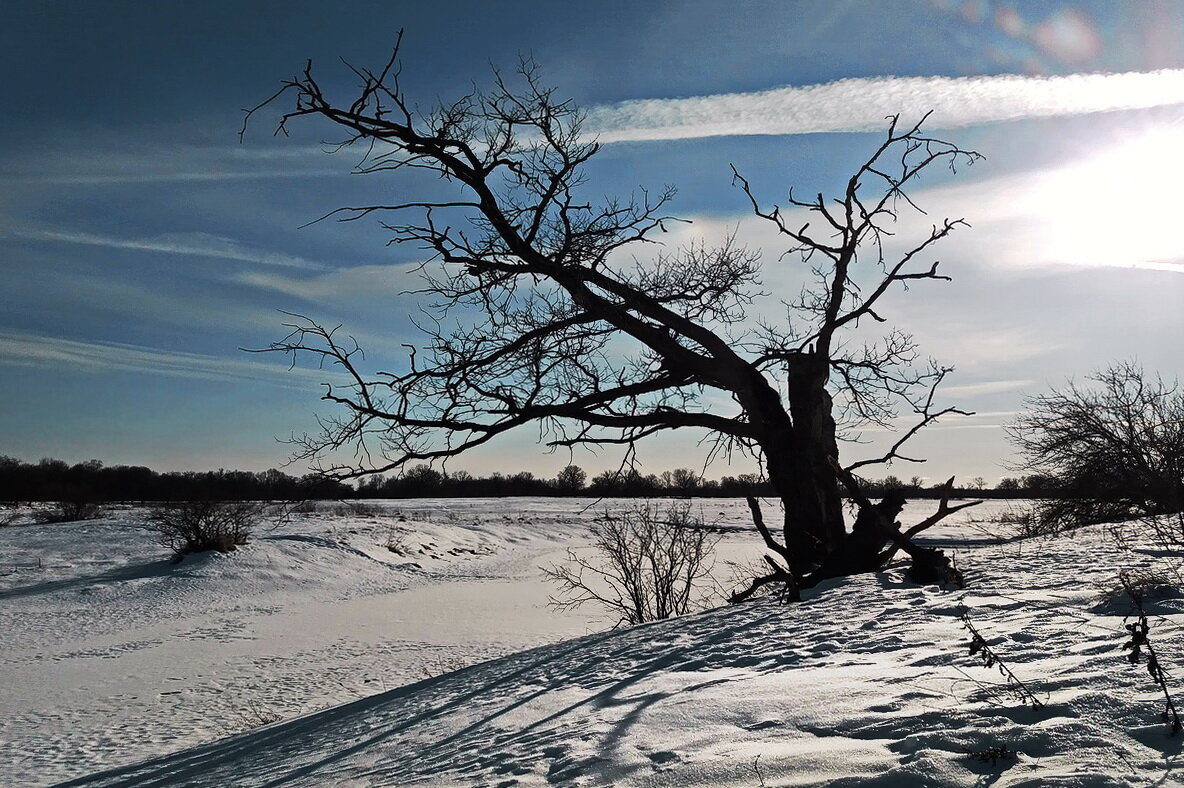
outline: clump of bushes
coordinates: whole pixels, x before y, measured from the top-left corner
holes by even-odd
[[[410,548],[407,542],[407,534],[391,525],[388,530],[386,546],[389,551],[397,555],[406,555],[410,553]]]
[[[13,502],[0,502],[0,527],[9,526],[15,524],[19,518],[20,514],[19,509],[17,504]]]
[[[46,524],[92,520],[101,517],[104,509],[98,504],[92,501],[61,501],[46,509],[42,509],[33,513],[33,520],[40,524]]]
[[[317,501],[310,499],[306,499],[297,502],[291,505],[289,511],[294,514],[313,514],[317,512]]]
[[[993,518],[994,522],[1010,528],[1010,540],[1020,540],[1058,536],[1067,530],[1062,522],[1055,518],[1046,518],[1042,516],[1044,501],[1039,504],[1014,507],[1001,512]]]
[[[1119,575],[1117,584],[1103,588],[1100,601],[1106,602],[1116,599],[1126,598],[1140,602],[1165,598],[1179,597],[1184,589],[1184,578],[1179,567],[1171,565],[1156,566],[1123,570]]]
[[[260,506],[254,502],[200,501],[185,501],[153,507],[148,516],[147,529],[156,534],[161,545],[173,551],[175,560],[181,560],[185,555],[213,550],[224,553],[236,550],[238,546],[246,544],[262,513]]]

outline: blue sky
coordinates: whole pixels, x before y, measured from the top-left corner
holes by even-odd
[[[1184,237],[1177,232],[1184,132],[1184,11],[1176,2],[1104,3],[883,0],[876,2],[680,2],[644,3],[50,2],[9,4],[0,34],[0,73],[5,87],[0,175],[0,454],[142,464],[161,469],[277,466],[288,452],[276,439],[314,427],[320,373],[240,351],[283,336],[281,308],[345,324],[380,365],[398,363],[392,349],[413,338],[410,267],[418,250],[388,247],[376,225],[304,224],[332,209],[389,194],[389,181],[349,174],[355,154],[327,154],[319,143],[334,132],[311,122],[276,140],[264,118],[238,143],[242,114],[312,57],[325,86],[346,91],[352,82],[338,58],[365,65],[384,62],[398,28],[404,28],[405,85],[426,105],[486,83],[492,65],[512,68],[519,54],[532,54],[550,83],[590,112],[589,122],[606,143],[589,174],[604,195],[676,184],[675,212],[695,221],[676,238],[717,238],[736,228],[750,245],[765,247],[765,284],[792,294],[799,274],[769,231],[746,218],[742,195],[729,184],[733,163],[770,202],[792,185],[806,193],[833,188],[875,143],[885,114],[934,111],[930,129],[988,158],[971,169],[928,179],[915,196],[931,215],[908,220],[901,235],[946,215],[971,223],[936,252],[955,282],[928,284],[893,299],[888,316],[938,359],[957,366],[944,400],[979,414],[930,429],[913,450],[931,461],[889,469],[900,476],[1004,476],[1011,451],[1001,431],[1028,395],[1114,360],[1133,358],[1172,377],[1184,373]],[[451,466],[479,472],[526,469],[552,476],[568,456],[545,455],[529,431]],[[644,447],[640,459],[652,470],[696,464],[696,435],[674,435]],[[574,461],[593,471],[617,465],[618,456],[576,454]],[[751,470],[719,463],[709,476]]]

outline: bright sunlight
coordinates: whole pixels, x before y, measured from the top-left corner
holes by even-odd
[[[1184,272],[1184,238],[1180,233],[1180,191],[1184,178],[1184,161],[1179,154],[1184,147],[1184,128],[1161,128],[1143,133],[1078,164],[1050,173],[1047,180],[1037,189],[1037,202],[1047,213],[1041,258],[1079,265],[1151,268]]]

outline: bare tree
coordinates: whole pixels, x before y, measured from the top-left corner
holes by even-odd
[[[573,492],[581,490],[585,487],[587,480],[587,473],[581,468],[573,464],[569,464],[562,469],[558,474],[555,481],[558,489],[567,492]]]
[[[1169,520],[1175,520],[1174,535],[1164,541],[1184,546],[1184,394],[1178,383],[1147,375],[1137,363],[1119,363],[1086,378],[1097,386],[1080,386],[1070,381],[1065,388],[1028,399],[1028,409],[1009,429],[1010,437],[1024,455],[1027,469],[1042,474],[1046,485],[1058,494],[1039,503],[1036,514],[1044,526],[1059,528],[1145,516],[1159,529]],[[1162,520],[1159,515],[1175,515]]]
[[[763,529],[770,548],[800,578],[843,549],[846,537],[837,466],[839,436],[857,437],[860,427],[893,425],[901,409],[916,419],[882,455],[838,466],[857,489],[855,470],[892,461],[921,462],[901,452],[908,439],[941,416],[962,411],[935,406],[935,389],[952,368],[921,361],[913,338],[898,330],[867,344],[850,338],[857,326],[886,322],[881,301],[891,289],[948,278],[923,257],[963,221],[943,220],[899,254],[890,254],[888,241],[900,211],[916,209],[906,192],[928,168],[973,163],[980,155],[923,133],[922,128],[889,117],[887,134],[834,198],[790,199],[788,209],[764,206],[739,171],[732,175],[756,214],[771,223],[814,278],[791,304],[786,325],[754,324],[747,313],[758,293],[759,255],[730,238],[716,249],[700,243],[641,262],[622,252],[644,246],[676,220],[666,212],[674,189],[597,202],[588,196],[583,171],[600,147],[582,128],[582,114],[540,83],[535,65],[524,61],[513,80],[495,72],[492,87],[422,113],[403,91],[397,48],[381,70],[353,69],[361,90],[344,104],[328,98],[308,66],[259,108],[287,94],[296,100],[278,123],[281,133],[293,119],[317,115],[344,130],[343,145],[358,145],[366,151],[357,171],[372,174],[432,173],[444,181],[446,197],[340,208],[329,215],[346,222],[379,215],[395,243],[413,243],[432,253],[422,292],[431,304],[424,345],[412,350],[407,372],[369,374],[362,368],[360,348],[337,330],[295,315],[290,334],[268,350],[311,355],[344,371],[351,383],[328,387],[323,398],[340,409],[299,444],[299,458],[324,461],[323,471],[341,479],[400,468],[410,462],[450,458],[524,425],[537,424],[550,447],[623,445],[631,468],[636,442],[661,431],[694,428],[714,436],[716,452],[740,451],[758,458],[785,511],[778,537]],[[706,404],[721,394],[735,404],[730,414]]]

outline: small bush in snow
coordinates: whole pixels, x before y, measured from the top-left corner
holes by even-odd
[[[257,700],[251,698],[241,708],[227,709],[220,717],[216,723],[224,736],[229,736],[249,730],[275,723],[284,720],[284,715],[264,705]]]
[[[391,552],[397,555],[406,555],[410,553],[410,548],[407,542],[407,534],[391,526],[388,530],[386,544],[386,548]]]
[[[998,514],[994,519],[1001,524],[1012,528],[1012,539],[1016,540],[1056,536],[1064,532],[1064,528],[1055,520],[1047,521],[1041,518],[1036,508],[1031,506],[1015,508],[1010,508]]]
[[[317,512],[317,501],[309,499],[296,502],[291,507],[290,511],[294,514],[312,514]]]
[[[102,516],[103,510],[101,506],[95,503],[86,501],[61,501],[46,509],[36,511],[33,515],[34,520],[41,524],[47,524],[88,520],[96,519]]]
[[[425,679],[433,678],[453,672],[469,666],[470,663],[460,656],[443,654],[438,654],[431,657],[425,658],[420,667],[420,675]]]
[[[382,516],[385,512],[381,507],[375,504],[357,501],[349,502],[342,502],[342,514],[361,517],[377,517]]]
[[[188,554],[209,551],[229,552],[246,543],[261,514],[260,505],[250,502],[188,501],[168,504],[154,508],[149,512],[147,529],[158,535],[160,543],[173,551],[177,560]]]
[[[1098,601],[1105,603],[1124,598],[1133,600],[1136,598],[1141,602],[1149,599],[1179,597],[1184,589],[1184,578],[1179,567],[1168,565],[1123,570],[1119,575],[1116,583],[1110,585],[1100,584],[1102,591]]]
[[[0,527],[14,525],[21,515],[17,504],[9,502],[0,503]]]
[[[687,614],[701,601],[699,587],[711,570],[713,551],[719,537],[711,534],[702,521],[691,514],[689,502],[674,502],[661,515],[650,503],[620,514],[606,513],[602,520],[590,526],[595,553],[590,556],[569,549],[564,563],[543,570],[545,575],[559,586],[559,595],[551,599],[551,606],[561,610],[593,603],[603,607],[621,623],[635,624]]]

